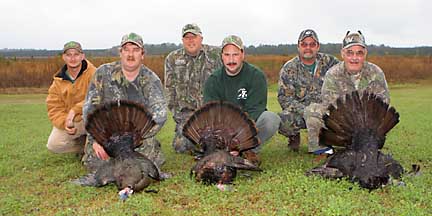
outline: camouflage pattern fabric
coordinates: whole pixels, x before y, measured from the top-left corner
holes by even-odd
[[[190,151],[193,146],[191,142],[184,137],[181,133],[183,125],[189,116],[199,107],[203,105],[203,99],[202,90],[207,79],[214,70],[222,66],[222,64],[220,56],[221,52],[220,48],[215,47],[203,44],[202,49],[198,55],[194,57],[187,55],[184,48],[179,49],[172,52],[165,58],[165,85],[168,102],[168,108],[173,114],[174,121],[176,122],[176,132],[173,142],[173,146],[176,152],[185,152]]]
[[[244,50],[244,47],[243,42],[240,37],[239,37],[235,35],[230,35],[225,38],[224,39],[221,46],[223,49],[225,46],[230,44],[235,46],[241,50]]]
[[[161,150],[161,144],[154,136],[143,140],[141,145],[134,150],[144,155],[150,160],[154,163],[159,170],[159,172],[161,167],[165,161],[165,157]],[[100,159],[96,156],[91,144],[87,141],[84,151],[84,155],[82,161],[85,167],[91,172],[95,171],[99,167],[103,164],[107,162]]]
[[[362,91],[367,90],[368,92],[376,94],[379,97],[383,99],[385,103],[390,103],[390,98],[388,88],[384,73],[381,68],[374,64],[369,62],[365,61],[361,71],[356,75],[351,75],[346,72],[344,62],[340,63],[330,70],[325,78],[324,83],[322,89],[322,97],[323,105],[326,106],[335,102],[337,98],[348,93],[358,90]]]
[[[358,73],[354,75],[349,74],[345,69],[344,62],[339,63],[329,70],[325,77],[322,89],[322,103],[313,107],[308,109],[305,113],[305,118],[308,129],[316,132],[310,135],[309,136],[309,152],[311,152],[324,148],[323,146],[319,146],[319,131],[324,125],[322,118],[323,114],[327,111],[328,106],[335,103],[338,98],[354,91],[359,90],[360,92],[367,91],[374,94],[383,99],[385,103],[390,103],[390,98],[387,83],[383,71],[375,64],[365,61],[362,70]]]
[[[83,53],[83,48],[82,50],[81,44],[75,41],[71,41],[64,44],[63,51],[64,54],[67,50],[72,49],[76,49],[78,52]]]
[[[321,104],[316,103],[312,103],[307,107],[305,108],[304,117],[305,121],[308,131],[308,152],[311,153],[321,149],[327,148],[324,146],[320,146],[319,143],[319,133],[321,128],[324,127],[324,123],[322,119],[322,118],[324,114],[327,110],[328,109]]]
[[[186,24],[182,29],[182,37],[184,37],[186,33],[191,33],[195,35],[201,35],[202,33],[202,32],[198,25],[194,23],[190,23],[192,24]]]
[[[285,136],[291,136],[299,133],[300,129],[305,129],[306,125],[304,119],[304,109],[311,103],[321,103],[321,89],[324,79],[324,77],[328,69],[339,62],[336,57],[327,54],[317,53],[316,68],[313,76],[311,73],[303,64],[298,56],[285,63],[281,70],[278,85],[279,85],[278,94],[278,101],[282,109],[279,115],[282,121],[279,129],[279,133]]]
[[[160,144],[154,137],[164,124],[167,118],[167,113],[166,104],[163,92],[163,88],[160,80],[155,73],[145,66],[141,66],[139,73],[135,80],[131,82],[123,75],[120,62],[113,62],[101,66],[97,69],[93,78],[90,84],[83,109],[84,119],[86,120],[88,114],[94,109],[96,105],[109,101],[122,99],[131,100],[141,103],[151,112],[156,125],[151,129],[149,134],[144,139],[143,144],[136,149],[142,153],[154,162],[155,162],[159,169],[165,160],[161,150]],[[100,160],[94,154],[92,146],[93,138],[89,135],[83,159],[84,163],[91,171],[94,163],[97,168]]]

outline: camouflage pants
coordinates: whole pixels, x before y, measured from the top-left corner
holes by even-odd
[[[301,128],[302,129],[306,129],[306,125],[305,121],[303,117],[303,113],[293,112],[291,112],[287,110],[284,110],[278,114],[281,120],[281,123],[279,127],[279,133],[287,137],[295,135],[299,133]]]
[[[141,145],[134,150],[144,155],[155,164],[160,171],[161,166],[165,163],[165,157],[161,149],[161,144],[155,137],[151,137],[143,140]],[[95,170],[103,164],[108,162],[98,158],[95,154],[92,146],[87,142],[84,150],[85,156],[81,159],[84,165],[90,172]]]
[[[305,121],[308,131],[308,152],[314,152],[318,150],[326,148],[327,147],[321,146],[319,144],[319,133],[322,127],[324,127],[324,123],[322,118],[325,113],[328,110],[325,108],[320,104],[314,103],[312,103],[304,109],[304,117]]]
[[[192,154],[195,148],[195,145],[185,137],[182,133],[183,127],[189,117],[192,113],[193,112],[189,112],[187,113],[181,113],[174,117],[174,121],[176,122],[175,135],[173,139],[172,145],[176,153],[188,153]]]

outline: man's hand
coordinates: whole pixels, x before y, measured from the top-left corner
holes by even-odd
[[[75,112],[72,110],[70,110],[66,118],[65,123],[65,129],[68,134],[73,135],[77,132],[77,129],[75,128],[73,120],[75,116]]]
[[[92,146],[95,153],[97,157],[103,160],[105,160],[109,159],[109,156],[101,145],[96,142],[95,143],[94,141]]]

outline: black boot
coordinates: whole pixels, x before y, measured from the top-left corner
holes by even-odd
[[[298,152],[299,151],[300,143],[300,133],[295,134],[297,135],[293,135],[288,137],[289,141],[288,145],[289,149],[290,149],[295,152]]]

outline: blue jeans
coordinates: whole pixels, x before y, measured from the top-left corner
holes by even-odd
[[[278,131],[281,120],[279,116],[276,114],[270,111],[264,111],[258,118],[256,122],[256,126],[258,130],[257,138],[258,137],[262,143],[257,147],[251,150],[257,154],[260,150],[262,145],[268,140]]]

